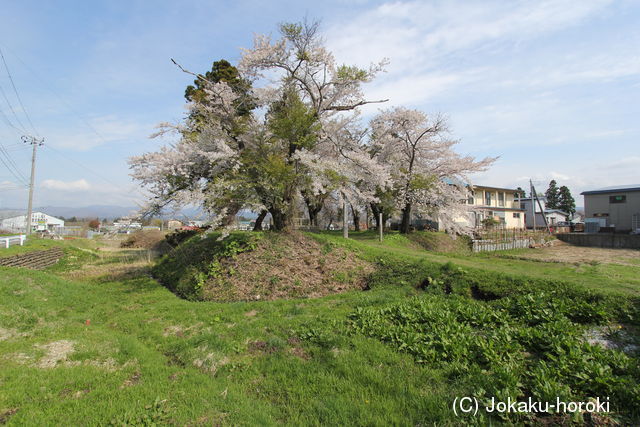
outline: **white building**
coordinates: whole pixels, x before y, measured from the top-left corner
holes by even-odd
[[[479,185],[475,185],[470,191],[466,203],[469,207],[469,215],[468,219],[455,221],[474,227],[482,227],[484,221],[490,218],[494,220],[503,227],[511,229],[524,229],[524,213],[521,207],[517,194],[517,190],[497,187]]]
[[[54,232],[59,228],[64,227],[64,221],[60,219],[50,216],[41,212],[32,212],[31,224],[32,232],[37,231],[47,231]],[[24,232],[26,229],[27,215],[23,215],[5,219],[0,222],[0,228],[11,231],[20,232]]]

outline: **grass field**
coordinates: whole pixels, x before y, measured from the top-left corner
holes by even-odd
[[[540,324],[521,323],[515,310],[528,305],[517,293],[494,303],[470,299],[461,294],[441,295],[421,288],[426,272],[438,271],[439,265],[451,262],[466,269],[567,282],[576,289],[592,289],[628,303],[631,312],[638,303],[628,297],[640,294],[639,267],[602,264],[581,267],[484,255],[426,252],[421,246],[398,235],[389,235],[382,244],[370,233],[355,234],[347,243],[333,233],[314,235],[321,243],[344,246],[381,266],[380,274],[373,274],[371,291],[355,291],[314,299],[222,303],[185,301],[149,277],[150,263],[145,251],[97,251],[95,242],[79,240],[59,242],[34,241],[12,253],[62,244],[68,256],[44,273],[0,267],[0,422],[18,425],[78,424],[85,425],[202,425],[345,424],[372,425],[461,424],[451,410],[453,400],[491,386],[483,377],[504,387],[496,391],[509,393],[512,382],[505,373],[475,370],[480,366],[462,364],[480,350],[443,343],[442,336],[458,336],[462,341],[500,325],[539,344],[544,338],[534,336],[538,327],[570,326],[581,332],[587,323],[618,325],[621,319],[613,312],[609,300],[588,297],[581,306],[554,306],[558,312],[581,313],[588,321],[571,316],[540,320]],[[577,353],[590,359],[589,370],[578,374],[600,379],[607,384],[602,390],[634,402],[639,398],[637,356],[624,356],[620,351],[585,348]],[[429,346],[401,346],[407,335],[406,325],[423,324],[435,312],[433,337],[443,349],[434,360]],[[494,357],[502,364],[514,363],[514,371],[528,366],[517,348],[512,353],[483,349],[479,356]],[[439,320],[469,308],[484,316],[453,330]],[[464,423],[527,422],[527,418],[502,419],[485,416],[464,419]],[[619,403],[614,418],[637,421],[638,413]],[[592,382],[571,384],[576,393],[566,397],[582,397]],[[635,321],[625,317],[628,339],[637,340]],[[562,378],[551,378],[551,392],[564,392]],[[395,340],[386,338],[386,330],[398,327]],[[396,311],[411,319],[398,326]],[[433,281],[448,285],[447,277],[446,271]],[[540,314],[532,304],[527,318]],[[511,341],[504,348],[522,345]]]
[[[636,262],[636,265],[623,265],[607,262],[538,262],[534,259],[529,260],[520,258],[524,254],[534,252],[544,252],[546,249],[523,249],[507,251],[476,253],[461,251],[446,253],[421,250],[413,241],[399,234],[390,234],[383,242],[379,242],[375,233],[366,233],[352,234],[352,240],[357,244],[353,247],[358,247],[371,253],[384,255],[393,254],[406,259],[426,259],[430,261],[441,263],[452,262],[460,266],[476,268],[508,274],[542,279],[568,281],[584,287],[602,292],[635,296],[640,296],[640,270],[637,263],[640,262],[640,251],[635,251],[637,259],[630,258],[627,254],[634,251],[623,251],[626,259],[630,259],[629,263]]]

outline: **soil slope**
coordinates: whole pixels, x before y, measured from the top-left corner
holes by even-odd
[[[374,270],[374,266],[358,257],[355,253],[331,244],[323,244],[301,233],[235,233],[220,242],[215,234],[203,239],[198,236],[189,240],[163,258],[153,273],[163,284],[185,298],[216,301],[247,301],[295,298],[313,298],[346,291],[367,289],[367,278]]]

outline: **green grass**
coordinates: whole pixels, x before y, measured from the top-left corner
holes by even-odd
[[[528,277],[546,280],[555,280],[573,283],[595,291],[636,297],[640,296],[640,267],[624,265],[602,263],[594,265],[590,264],[576,265],[572,263],[553,263],[503,258],[504,254],[513,253],[517,255],[518,251],[502,251],[494,253],[465,253],[461,251],[449,253],[426,251],[415,245],[415,241],[397,233],[387,233],[383,242],[378,242],[376,233],[368,232],[361,233],[351,233],[349,245],[353,249],[363,251],[371,257],[393,255],[405,260],[426,260],[442,264],[452,262],[459,266],[479,269],[521,277]],[[342,240],[337,233],[321,233],[318,238],[324,241],[331,241],[341,245]]]
[[[0,247],[0,257],[4,257],[16,255],[34,251],[51,249],[56,247],[69,248],[78,248],[90,250],[96,248],[96,244],[94,240],[84,239],[56,240],[50,239],[44,239],[34,236],[29,236],[23,246],[17,245],[13,245],[8,248]]]
[[[464,306],[479,310],[508,310],[509,326],[519,331],[517,316],[531,317],[537,303],[525,314],[510,312],[527,304],[507,304],[508,298],[523,298],[537,290],[566,292],[566,300],[578,306],[561,305],[563,311],[588,313],[568,321],[604,323],[623,320],[640,305],[626,296],[638,291],[620,286],[625,280],[601,274],[601,287],[581,283],[576,272],[568,280],[557,266],[538,262],[518,262],[490,257],[426,252],[400,234],[391,234],[380,244],[372,233],[353,234],[349,242],[330,232],[313,236],[328,245],[342,245],[377,263],[379,270],[371,276],[372,290],[364,292],[352,292],[316,299],[233,303],[193,302],[181,299],[149,277],[149,268],[143,267],[119,278],[117,270],[141,259],[126,252],[100,257],[91,250],[93,243],[83,241],[34,243],[31,250],[44,248],[38,245],[63,245],[67,255],[61,262],[43,273],[0,267],[0,338],[0,402],[0,414],[17,409],[7,420],[13,425],[88,425],[121,424],[328,425],[356,424],[377,425],[458,425],[460,420],[451,413],[453,398],[475,393],[479,385],[486,381],[487,372],[464,373],[447,364],[421,361],[418,353],[385,339],[386,328],[372,327],[378,321],[392,325],[398,317],[385,317],[389,310],[411,313],[413,301],[434,304],[438,329],[447,325],[439,321]],[[52,368],[38,367],[47,358],[47,344],[72,340],[74,351]],[[468,300],[472,286],[502,298],[504,307],[488,308],[498,303]],[[84,264],[91,264],[105,274],[74,280],[66,279]],[[421,287],[430,276],[435,285],[425,292]],[[588,292],[588,288],[609,290],[607,294]],[[454,265],[441,266],[450,261],[465,268],[461,273]],[[548,271],[548,276],[530,270],[534,267]],[[453,295],[445,295],[437,289],[451,288]],[[626,408],[621,416],[632,416]],[[542,296],[542,306],[550,299]]]
[[[1,299],[0,325],[25,336],[0,341],[0,356],[3,362],[0,371],[0,409],[20,408],[10,421],[17,424],[103,424],[111,420],[132,421],[146,414],[155,420],[181,424],[200,419],[206,424],[222,422],[226,424],[275,424],[284,422],[298,424],[339,424],[351,419],[366,424],[404,424],[410,421],[441,421],[450,417],[446,402],[457,392],[445,380],[440,372],[415,365],[410,356],[397,353],[372,339],[337,340],[329,346],[299,344],[290,340],[307,324],[315,324],[318,318],[332,319],[343,317],[356,305],[366,306],[414,292],[407,289],[369,293],[352,293],[314,301],[281,301],[269,303],[193,303],[180,299],[148,278],[104,284],[70,282],[45,273],[4,268],[0,279]],[[37,346],[60,340],[73,340],[77,351],[71,355],[69,365],[45,370],[34,365],[45,352]],[[269,344],[267,351],[253,351],[251,345],[255,340]],[[127,387],[121,385],[137,374],[140,382]],[[105,368],[110,359],[115,360],[115,372]],[[256,316],[245,316],[253,310],[257,311]],[[302,358],[291,351],[304,352]]]

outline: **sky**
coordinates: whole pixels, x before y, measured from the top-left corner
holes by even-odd
[[[37,153],[34,206],[137,205],[145,197],[138,184],[130,180],[127,158],[157,149],[171,141],[148,138],[160,122],[179,122],[185,115],[184,88],[194,80],[171,63],[171,57],[192,71],[208,71],[213,61],[224,58],[236,64],[243,48],[251,48],[254,34],[277,34],[278,23],[308,19],[321,21],[323,37],[339,63],[365,66],[388,57],[386,72],[364,87],[368,99],[389,99],[388,103],[364,106],[363,117],[368,120],[380,109],[401,106],[447,115],[458,152],[480,158],[499,156],[489,171],[473,176],[474,184],[526,189],[531,178],[539,191],[545,191],[551,178],[571,189],[579,207],[582,203],[580,192],[612,185],[640,184],[640,2],[634,0],[478,1],[298,1],[27,1],[2,3],[0,18],[0,45],[7,67],[0,63],[0,143],[18,172],[0,163],[0,209],[26,207],[28,192],[24,183],[30,172],[31,147],[21,141],[23,134],[45,139]]]

